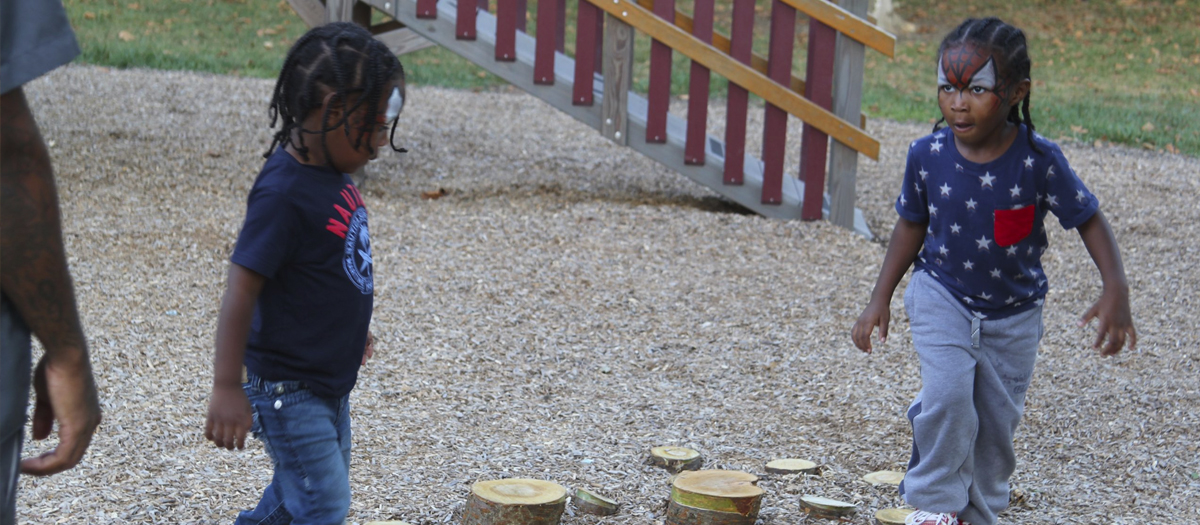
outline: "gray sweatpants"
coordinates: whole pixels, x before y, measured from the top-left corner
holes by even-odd
[[[1031,378],[1042,333],[1042,306],[999,320],[978,319],[925,271],[915,271],[904,294],[905,307],[909,317],[913,341],[921,363],[922,388],[906,414],[913,427],[913,448],[908,470],[899,490],[908,504],[925,511],[958,513],[959,519],[977,525],[994,525],[998,513],[1009,505],[1009,479],[1017,466],[1012,438],[1023,414],[1025,393]],[[971,335],[978,328],[978,338]]]

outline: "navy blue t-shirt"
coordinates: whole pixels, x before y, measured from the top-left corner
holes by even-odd
[[[231,261],[267,278],[256,305],[245,356],[245,367],[254,374],[271,381],[295,380],[304,382],[318,396],[339,397],[352,391],[363,354],[373,303],[373,268],[366,206],[349,176],[328,168],[303,165],[280,147],[267,161],[249,193],[247,212]]]
[[[1072,170],[1057,145],[1034,133],[1039,152],[1029,146],[1027,127],[1020,125],[1017,136],[1007,152],[991,162],[980,164],[964,159],[955,146],[953,134],[945,128],[910,144],[904,182],[895,206],[900,217],[929,226],[915,267],[928,272],[976,315],[992,319],[1013,315],[1041,304],[1049,287],[1039,259],[1049,246],[1043,221],[1048,211],[1054,213],[1064,229],[1073,229],[1092,217],[1098,209],[1098,202]]]

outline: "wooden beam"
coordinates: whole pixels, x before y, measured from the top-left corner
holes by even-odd
[[[839,118],[832,113],[808,101],[790,89],[773,81],[753,68],[743,65],[711,45],[705,44],[674,25],[663,21],[650,12],[627,0],[584,0],[592,3],[613,17],[634,27],[651,37],[659,40],[680,52],[789,113],[834,137],[857,151],[875,159],[879,157],[879,142],[854,125]]]
[[[830,143],[826,190],[829,196],[829,222],[848,229],[854,229],[856,225],[855,207],[858,154],[835,139]],[[834,113],[844,119],[852,121],[861,111],[865,50],[863,44],[839,34],[835,48],[834,95]],[[855,13],[866,14],[869,0],[840,0],[841,6]],[[868,238],[872,237],[869,230],[864,233]]]
[[[876,27],[872,24],[837,5],[824,0],[782,0],[787,4],[804,13],[820,21],[853,39],[884,54],[889,57],[894,57],[895,47],[895,36]]]
[[[623,146],[628,144],[629,117],[628,112],[628,96],[632,81],[633,50],[634,38],[632,28],[618,17],[609,14],[605,22],[603,45],[603,75],[604,81],[601,114],[601,135]]]
[[[399,56],[437,45],[437,44],[423,37],[414,31],[406,27],[401,28],[375,35],[375,38],[383,43],[395,54]]]
[[[326,16],[325,6],[318,0],[288,0],[291,7],[310,28],[325,24]]]

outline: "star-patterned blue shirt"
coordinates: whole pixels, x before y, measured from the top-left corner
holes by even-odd
[[[977,316],[994,319],[1013,315],[1041,304],[1049,287],[1039,259],[1049,246],[1043,221],[1048,211],[1053,212],[1065,229],[1074,229],[1097,212],[1099,203],[1073,171],[1057,145],[1034,133],[1039,152],[1030,148],[1025,125],[1020,125],[1017,137],[1006,153],[991,162],[980,164],[966,160],[955,147],[953,134],[945,128],[910,144],[903,186],[895,206],[899,216],[910,221],[928,224],[925,240],[915,265],[917,269],[927,271]]]

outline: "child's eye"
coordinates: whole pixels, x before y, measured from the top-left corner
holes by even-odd
[[[980,86],[973,86],[970,88],[972,93],[976,95],[981,95],[989,91],[985,88]]]
[[[940,86],[939,87],[941,91],[941,92],[948,93],[954,93],[957,89],[953,86],[948,84],[944,84]]]

